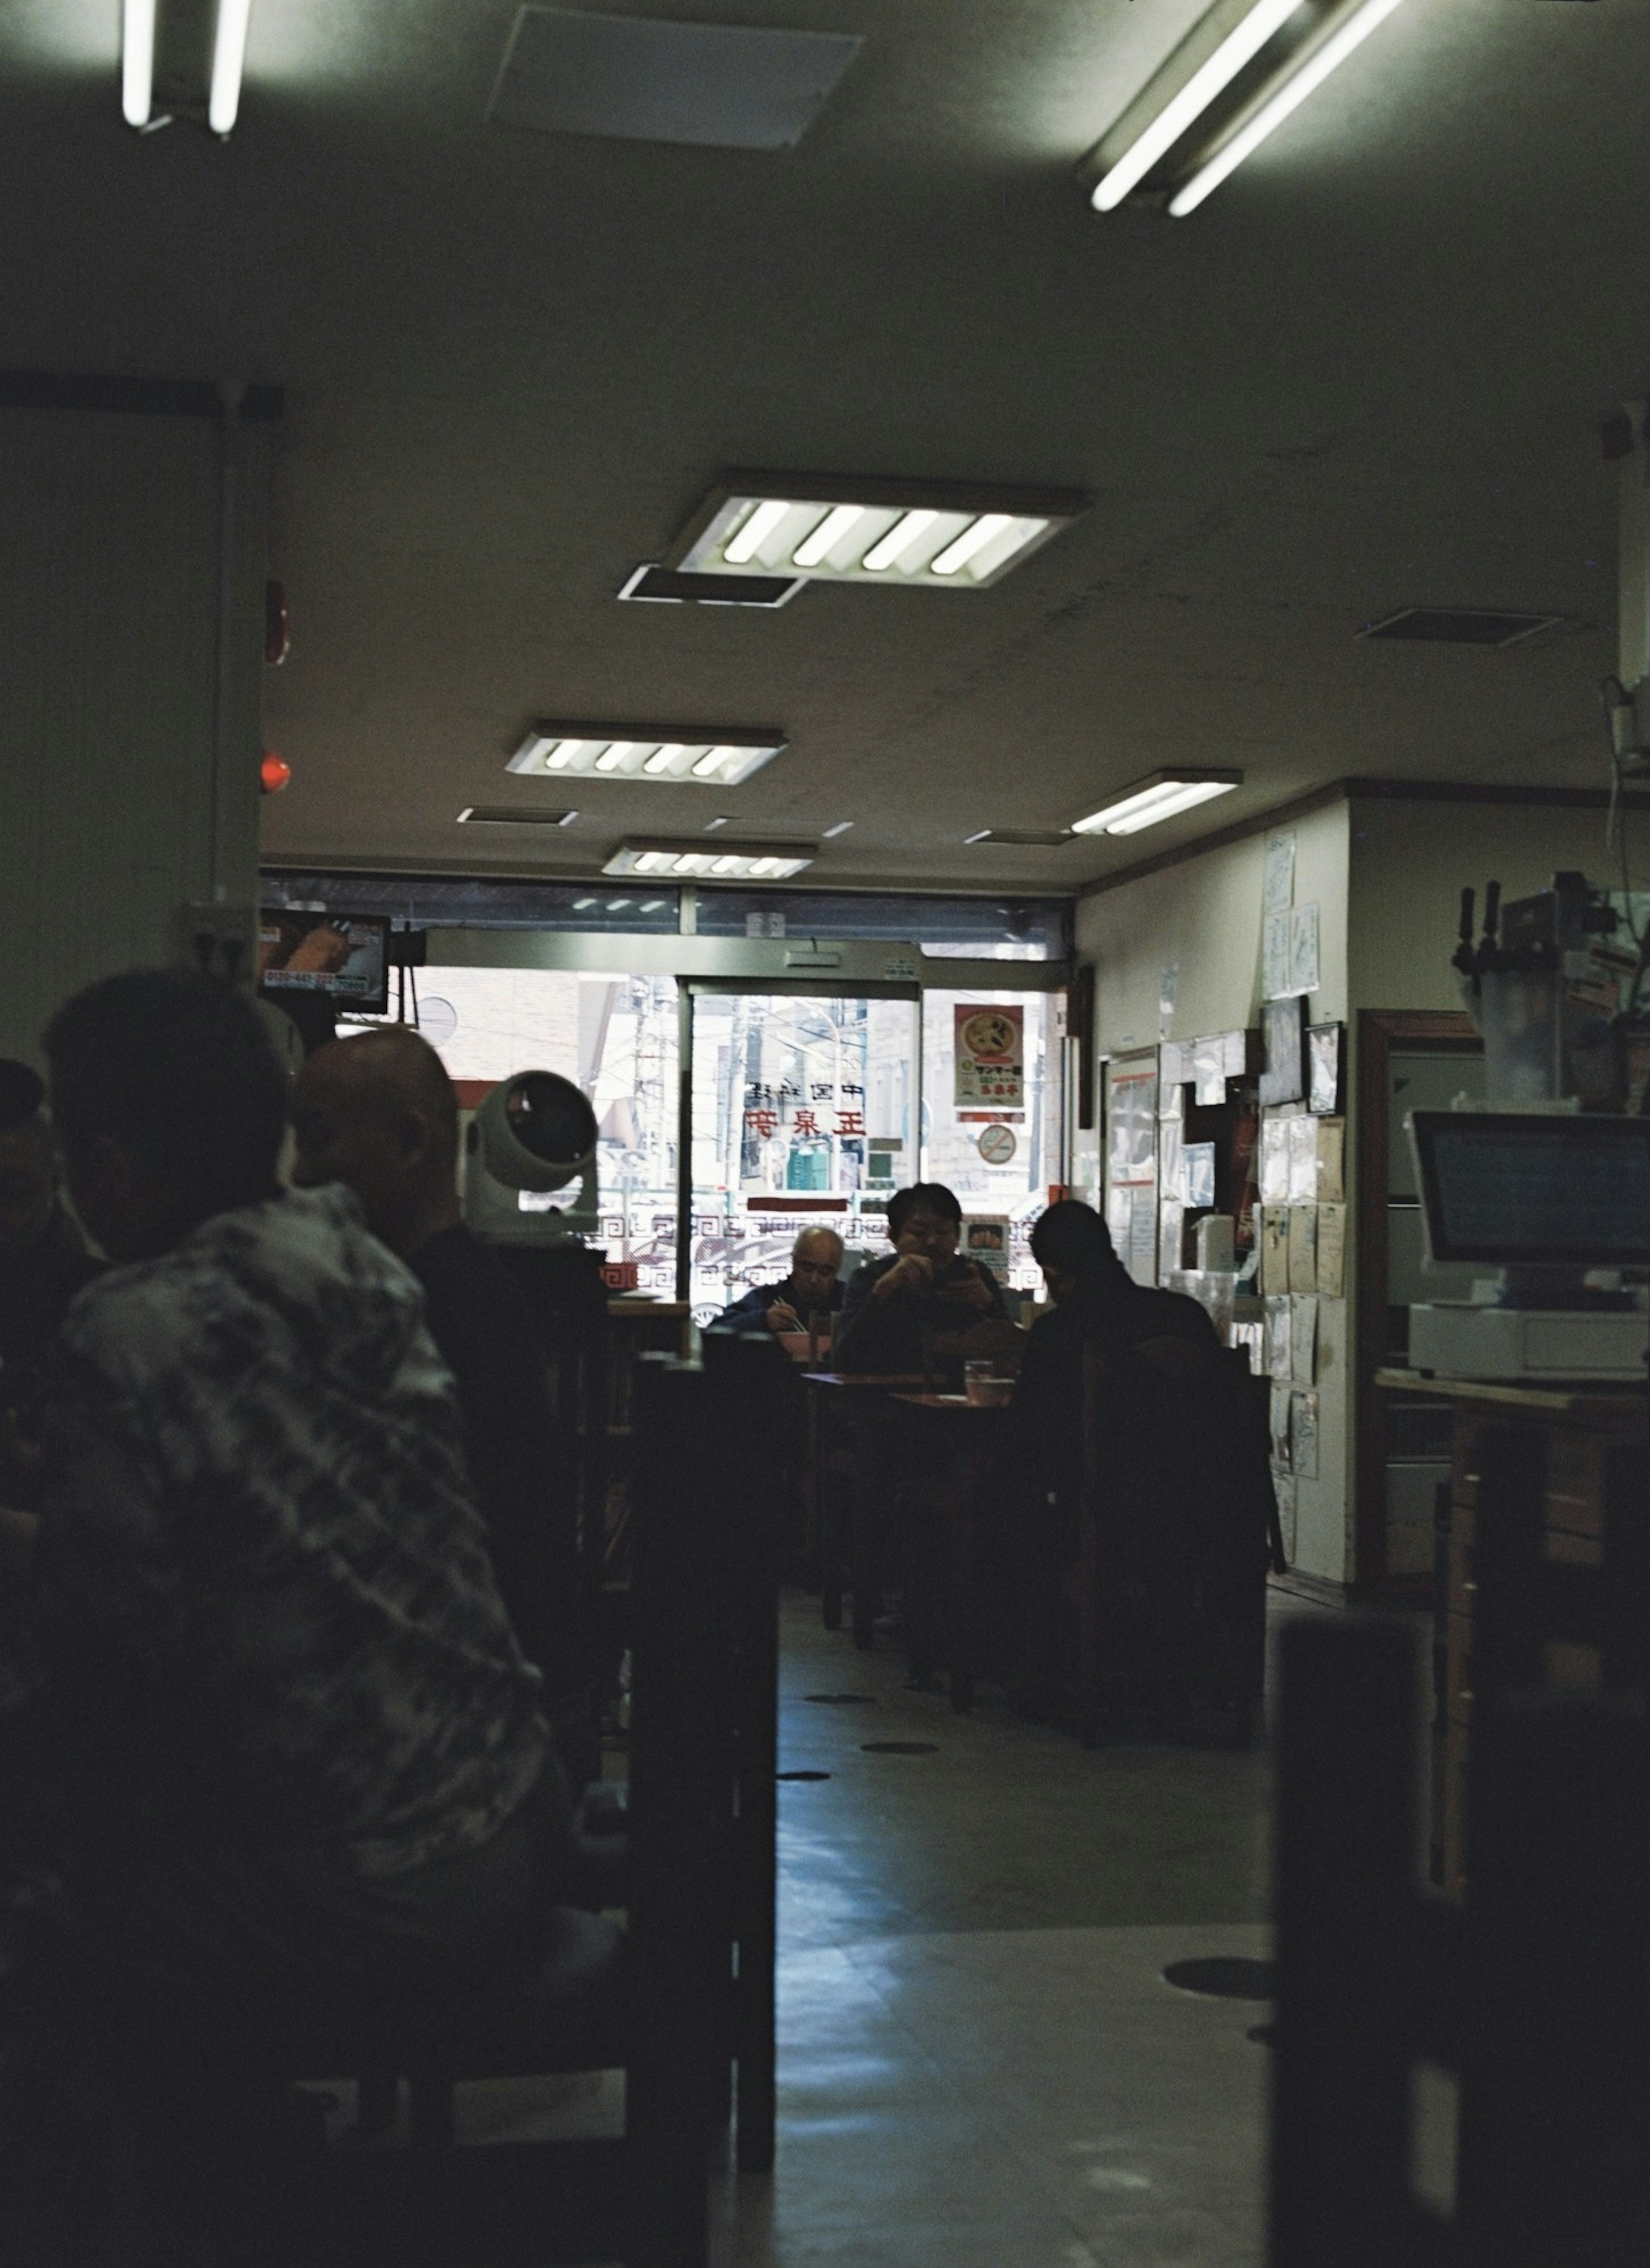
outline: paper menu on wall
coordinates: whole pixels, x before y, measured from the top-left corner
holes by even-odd
[[[1316,1294],[1291,1294],[1290,1359],[1290,1377],[1295,1384],[1309,1387],[1315,1382],[1315,1355],[1318,1316]]]
[[[1226,1035],[1215,1035],[1194,1040],[1190,1053],[1190,1064],[1196,1102],[1200,1105],[1219,1105],[1226,1101]]]
[[[1160,1207],[1158,1263],[1160,1280],[1165,1280],[1173,1272],[1180,1270],[1182,1266],[1184,1208],[1179,1201],[1165,1197]]]
[[[1267,1297],[1263,1302],[1265,1331],[1264,1358],[1267,1374],[1279,1382],[1287,1381],[1291,1377],[1293,1314],[1289,1296]]]
[[[1300,996],[1316,990],[1319,982],[1319,909],[1316,902],[1294,908],[1290,916],[1288,939],[1289,968],[1287,992]]]
[[[1319,1177],[1318,1120],[1304,1114],[1284,1120],[1287,1146],[1287,1198],[1293,1203],[1315,1204],[1319,1195]]]
[[[1298,1528],[1298,1496],[1293,1476],[1281,1473],[1273,1475],[1273,1488],[1278,1509],[1279,1528],[1285,1562],[1293,1564],[1295,1556]]]
[[[1290,1467],[1298,1478],[1315,1479],[1318,1476],[1318,1397],[1315,1392],[1295,1392],[1291,1395],[1290,1432],[1291,1448]]]
[[[1216,1204],[1215,1186],[1216,1174],[1215,1161],[1216,1144],[1210,1142],[1184,1145],[1182,1153],[1185,1204],[1192,1209],[1212,1209]]]
[[[1288,911],[1293,903],[1296,840],[1293,834],[1286,832],[1268,836],[1264,850],[1263,911],[1266,914]]]
[[[1262,1207],[1257,1216],[1260,1249],[1260,1287],[1263,1295],[1284,1294],[1289,1290],[1288,1263],[1289,1207],[1273,1204]]]
[[[1289,1195],[1289,1120],[1270,1112],[1262,1121],[1260,1138],[1260,1163],[1259,1187],[1262,1204],[1270,1205],[1287,1203]]]
[[[1135,1190],[1130,1185],[1114,1185],[1107,1191],[1106,1217],[1114,1250],[1119,1261],[1127,1268],[1131,1249],[1131,1223]]]
[[[1262,928],[1262,998],[1267,1001],[1285,997],[1290,990],[1290,941],[1291,915],[1286,909],[1265,914]]]
[[[1344,1203],[1321,1204],[1318,1209],[1316,1265],[1319,1293],[1337,1300],[1344,1296],[1346,1207]]]
[[[1316,1233],[1316,1208],[1309,1205],[1290,1206],[1287,1238],[1287,1285],[1292,1292],[1311,1292],[1316,1289],[1315,1248]]]
[[[1339,1202],[1344,1199],[1344,1119],[1322,1116],[1311,1121],[1317,1128],[1316,1197],[1320,1202]]]
[[[1149,1287],[1156,1284],[1157,1236],[1156,1185],[1138,1186],[1134,1189],[1128,1258],[1129,1271],[1138,1285]]]
[[[1183,1136],[1183,1122],[1176,1118],[1159,1120],[1159,1138],[1160,1185],[1163,1199],[1184,1202],[1186,1197]]]
[[[1292,1471],[1291,1449],[1292,1388],[1274,1382],[1270,1395],[1270,1421],[1271,1462],[1282,1471]]]

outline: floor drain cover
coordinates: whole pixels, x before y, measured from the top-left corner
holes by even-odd
[[[831,1776],[828,1771],[813,1770],[780,1771],[775,1775],[778,1781],[815,1782],[828,1780]]]
[[[1275,1992],[1275,1963],[1236,1957],[1212,1957],[1173,1962],[1161,1972],[1164,1981],[1179,1990],[1196,1994],[1243,1999],[1271,2000]]]
[[[841,1705],[874,1705],[874,1696],[851,1692],[829,1693],[809,1693],[804,1697],[806,1701],[815,1704]]]
[[[880,1741],[862,1743],[861,1748],[866,1753],[916,1756],[939,1753],[938,1744],[918,1742],[895,1741]]]

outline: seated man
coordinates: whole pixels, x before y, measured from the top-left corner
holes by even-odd
[[[100,1270],[61,1201],[56,1145],[44,1111],[45,1088],[37,1073],[21,1061],[0,1060],[0,1513],[32,1505],[36,1484],[39,1408],[47,1366],[70,1300]]]
[[[523,1649],[545,1679],[541,1704],[556,1731],[562,1761],[580,1785],[600,1772],[599,1727],[590,1694],[577,1539],[576,1481],[550,1397],[551,1355],[520,1286],[499,1259],[462,1221],[457,1186],[458,1100],[440,1057],[418,1034],[391,1027],[322,1045],[293,1080],[291,1113],[296,1144],[292,1179],[301,1188],[343,1182],[359,1200],[370,1229],[409,1266],[424,1287],[425,1320],[437,1349],[453,1372],[464,1430],[466,1455],[499,1587]]]
[[[1006,1322],[1006,1310],[997,1279],[982,1265],[956,1254],[961,1223],[961,1204],[948,1187],[938,1182],[918,1182],[895,1193],[888,1204],[888,1224],[895,1252],[858,1270],[848,1287],[834,1358],[840,1370],[862,1373],[916,1374],[933,1366],[935,1341],[956,1336],[984,1320]]]
[[[39,1535],[23,1585],[41,1728],[63,1795],[52,1973],[96,1978],[85,2003],[139,2043],[143,2080],[205,2106],[282,2046],[305,2010],[461,1988],[532,1959],[560,1864],[569,1802],[538,1705],[540,1682],[511,1631],[464,1468],[460,1416],[412,1276],[367,1230],[348,1190],[283,1191],[275,1175],[286,1116],[286,1080],[252,1004],[221,984],[180,972],[139,971],[99,981],[67,1004],[47,1030],[53,1111],[79,1215],[117,1264],[77,1298],[47,1411]]]
[[[716,1327],[747,1336],[817,1330],[829,1337],[834,1315],[842,1308],[844,1288],[838,1276],[845,1246],[836,1230],[821,1227],[803,1230],[794,1242],[790,1275],[776,1283],[754,1286],[718,1316]]]

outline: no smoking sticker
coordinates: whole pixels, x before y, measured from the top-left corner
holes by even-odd
[[[993,1123],[983,1128],[977,1138],[977,1148],[984,1162],[992,1166],[1005,1165],[1012,1160],[1017,1147],[1017,1138],[1011,1128],[1003,1123]]]

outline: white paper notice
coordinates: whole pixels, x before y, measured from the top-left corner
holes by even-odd
[[[1316,902],[1295,908],[1289,917],[1289,974],[1286,991],[1300,996],[1315,991],[1319,983],[1319,909]]]
[[[1315,1381],[1315,1352],[1318,1321],[1316,1295],[1294,1293],[1291,1298],[1290,1376],[1295,1384],[1310,1388]]]
[[[1287,1130],[1287,1197],[1293,1203],[1313,1204],[1318,1197],[1318,1120],[1304,1113],[1284,1121]]]
[[[1262,944],[1262,998],[1271,1000],[1285,997],[1290,991],[1290,969],[1291,915],[1287,909],[1265,914],[1263,917]]]
[[[1293,833],[1282,833],[1270,836],[1265,843],[1263,909],[1266,915],[1288,910],[1293,903],[1296,838]]]

